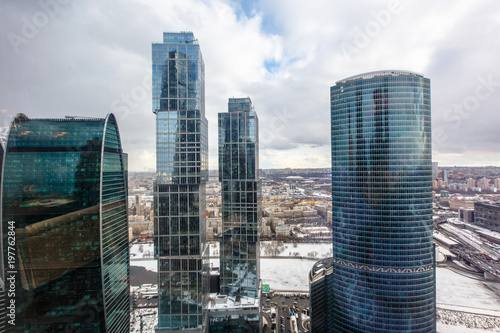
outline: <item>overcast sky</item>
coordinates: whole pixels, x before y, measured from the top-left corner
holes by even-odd
[[[163,1],[141,0],[105,1],[44,0],[36,1],[2,0],[0,4],[0,126],[4,132],[14,114],[23,113],[32,118],[61,117],[68,115],[103,117],[112,111],[117,117],[124,149],[129,155],[129,170],[134,171],[155,170],[155,117],[151,110],[151,43],[162,42],[163,31],[192,31],[201,46],[206,68],[206,115],[209,121],[210,169],[217,169],[217,113],[227,111],[228,97],[250,97],[260,120],[260,168],[330,167],[330,114],[329,89],[336,81],[356,74],[383,69],[400,69],[418,72],[431,79],[432,97],[433,159],[441,165],[500,165],[500,0],[387,1],[371,0],[309,0],[238,1],[224,0],[175,0]]]

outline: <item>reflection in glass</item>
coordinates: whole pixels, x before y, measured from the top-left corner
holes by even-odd
[[[339,81],[331,90],[332,148],[333,274],[333,284],[329,326],[333,332],[435,332],[435,278],[432,233],[431,134],[430,80],[418,74],[399,71],[388,71],[363,74]]]
[[[3,255],[6,259],[9,254],[9,221],[15,223],[16,238],[15,251],[15,269],[11,267],[16,277],[16,326],[10,331],[21,332],[70,331],[78,329],[97,332],[129,332],[129,292],[128,231],[126,205],[126,157],[122,153],[116,120],[112,114],[105,119],[30,119],[18,116],[12,123],[5,154],[2,206]],[[92,319],[85,314],[92,311]]]

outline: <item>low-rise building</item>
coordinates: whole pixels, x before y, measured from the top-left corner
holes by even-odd
[[[474,202],[472,201],[453,200],[449,200],[449,206],[450,210],[459,212],[458,211],[458,210],[460,207],[469,208],[474,208]]]
[[[282,225],[279,225],[275,228],[276,232],[276,237],[279,238],[285,238],[290,236],[290,226],[285,224],[280,224]]]
[[[486,228],[496,231],[500,231],[500,203],[492,202],[476,202],[474,205],[474,223]]]
[[[469,223],[473,223],[474,221],[474,208],[468,208],[460,207],[458,211],[460,221],[466,222]]]

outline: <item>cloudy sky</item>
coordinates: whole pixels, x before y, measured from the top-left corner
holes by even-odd
[[[310,167],[330,167],[329,88],[339,80],[356,74],[383,69],[403,69],[422,73],[431,79],[433,124],[433,159],[443,165],[500,165],[500,1],[496,0],[400,0],[336,0],[247,0],[173,0],[163,1],[141,0],[103,1],[46,0],[32,1],[5,0],[0,2],[0,124],[3,132],[14,114],[24,113],[31,118],[77,116],[103,117],[111,111],[117,116],[124,150],[129,153],[129,170],[155,170],[155,117],[151,110],[151,43],[162,41],[163,31],[193,31],[201,46],[206,68],[206,115],[209,121],[210,169],[217,169],[217,113],[227,111],[228,97],[250,97],[260,118],[261,168]]]

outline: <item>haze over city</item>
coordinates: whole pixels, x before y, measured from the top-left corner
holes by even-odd
[[[191,0],[160,2],[143,0],[127,0],[118,2],[77,1],[4,1],[0,3],[1,63],[0,88],[1,127],[6,128],[15,114],[24,113],[29,117],[62,117],[66,116],[103,117],[111,111],[116,115],[125,151],[129,154],[129,171],[155,170],[155,120],[151,105],[151,43],[161,42],[161,31],[193,31],[201,46],[206,66],[206,113],[209,123],[210,169],[217,169],[217,113],[225,111],[228,97],[250,96],[260,119],[260,168],[330,167],[330,87],[337,81],[352,75],[382,69],[401,69],[419,72],[432,80],[433,159],[443,165],[499,165],[497,150],[500,94],[500,70],[497,64],[500,54],[498,34],[500,27],[500,2],[491,0],[477,1],[347,1],[339,2],[267,1]]]

